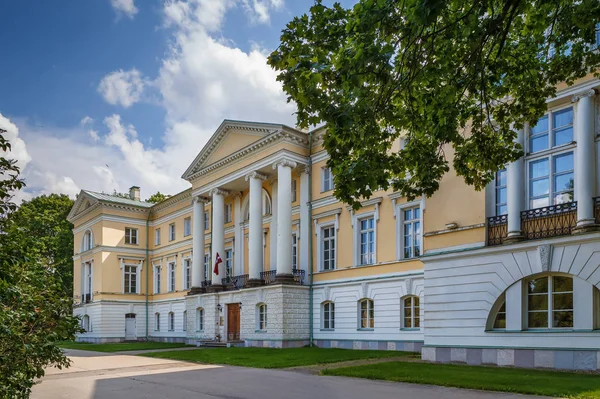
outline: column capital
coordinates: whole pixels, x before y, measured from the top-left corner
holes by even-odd
[[[192,203],[196,202],[205,204],[211,201],[209,199],[198,195],[192,198]]]
[[[267,180],[268,177],[267,176],[256,171],[252,171],[254,172],[251,172],[245,176],[245,181],[249,181],[251,179],[256,179],[263,180],[261,181]]]
[[[277,169],[277,168],[279,165],[292,168],[296,168],[297,164],[296,162],[287,159],[283,159],[278,161],[273,164],[273,169]]]
[[[597,94],[596,93],[594,89],[591,89],[584,92],[575,94],[574,94],[571,99],[571,102],[574,103],[578,102],[581,98],[588,97],[593,97]]]
[[[213,196],[218,195],[225,196],[229,195],[229,191],[224,190],[219,188],[216,188],[210,191],[210,195]]]

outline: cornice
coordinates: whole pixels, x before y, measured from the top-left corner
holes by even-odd
[[[312,219],[315,220],[326,217],[330,216],[337,215],[341,214],[342,210],[341,206],[340,208],[337,208],[327,211],[317,214],[312,215]]]
[[[159,211],[163,209],[167,208],[191,197],[192,190],[193,189],[189,188],[155,205],[151,208],[153,212]]]

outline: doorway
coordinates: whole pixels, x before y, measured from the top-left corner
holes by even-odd
[[[136,328],[136,314],[132,313],[129,313],[125,315],[126,324],[125,329],[125,339],[128,340],[135,340],[137,339]]]
[[[227,304],[227,341],[240,341],[240,303],[234,304]]]

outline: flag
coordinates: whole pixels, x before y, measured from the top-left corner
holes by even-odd
[[[222,260],[218,252],[217,251],[216,256],[215,263],[213,273],[217,275],[219,274],[219,264],[222,263]]]

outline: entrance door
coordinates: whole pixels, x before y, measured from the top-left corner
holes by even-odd
[[[227,311],[228,314],[227,319],[227,333],[228,331],[227,340],[230,341],[240,341],[240,303],[236,304],[227,304]]]
[[[137,338],[136,331],[136,315],[132,313],[129,313],[125,315],[126,322],[125,339],[128,340],[134,340]]]

